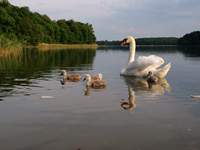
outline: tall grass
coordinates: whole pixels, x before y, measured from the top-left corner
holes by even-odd
[[[41,43],[36,46],[38,49],[44,50],[48,50],[55,49],[53,50],[58,49],[95,49],[97,48],[97,44],[53,44]]]
[[[18,41],[16,37],[9,35],[11,36],[5,36],[4,34],[0,34],[0,59],[5,58],[7,58],[18,57],[22,49],[22,43]]]
[[[0,34],[0,49],[10,49],[14,48],[17,49],[22,48],[22,43],[18,41],[16,37],[12,36],[8,37],[3,34]]]

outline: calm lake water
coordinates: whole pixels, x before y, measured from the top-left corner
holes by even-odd
[[[28,49],[20,53],[2,56],[0,58],[0,150],[113,150],[199,150],[200,146],[200,100],[195,100],[190,97],[192,95],[200,95],[200,54],[191,48],[180,51],[173,47],[155,48],[137,48],[137,56],[153,54],[163,57],[166,61],[172,63],[172,67],[166,79],[158,85],[148,86],[143,81],[137,81],[132,78],[125,78],[120,76],[120,70],[126,65],[128,56],[128,50],[122,49],[115,50],[111,48],[106,50],[100,49],[96,51],[92,50],[54,50],[50,51],[34,50]],[[63,89],[60,83],[60,69],[65,69],[82,74],[102,72],[108,84],[107,89],[97,90],[91,90],[85,91],[84,82],[73,83],[68,82]],[[41,96],[52,96],[52,99],[42,99]]]

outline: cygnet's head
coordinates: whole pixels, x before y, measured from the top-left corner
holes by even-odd
[[[103,78],[103,74],[101,73],[98,74],[100,80],[104,79]]]
[[[67,71],[65,70],[61,70],[61,75],[66,76],[67,76]]]
[[[126,36],[128,37],[124,39],[119,43],[123,46],[124,45],[128,45],[133,42],[135,42],[135,39],[131,36]]]
[[[83,81],[91,81],[91,75],[89,74],[85,74],[84,79],[83,77]]]

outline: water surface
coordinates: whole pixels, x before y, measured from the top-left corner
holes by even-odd
[[[60,50],[44,51],[33,49],[22,50],[23,52],[13,56],[3,56],[0,59],[0,149],[19,150],[75,150],[79,149],[84,150],[108,150],[112,149],[121,150],[175,150],[179,149],[184,150],[198,150],[200,146],[200,101],[191,99],[190,95],[200,95],[200,91],[199,87],[200,83],[199,77],[200,71],[200,55],[193,49],[181,49],[181,51],[173,47],[157,48],[137,48],[137,56],[153,54],[163,57],[166,61],[172,63],[172,68],[167,77],[161,84],[148,87],[145,83],[136,81],[131,78],[124,78],[119,75],[121,69],[126,65],[128,56],[128,51],[124,49],[90,50]],[[60,69],[65,69],[82,74],[102,72],[108,83],[107,89],[85,91],[84,82],[73,83],[68,82],[63,89],[60,83]],[[52,96],[52,99],[42,99],[41,96]],[[131,105],[127,106],[128,101]]]

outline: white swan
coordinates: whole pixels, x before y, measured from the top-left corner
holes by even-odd
[[[126,68],[122,69],[121,74],[122,75],[127,76],[146,77],[149,73],[150,72],[154,73],[152,74],[159,78],[164,78],[167,74],[171,67],[171,65],[169,62],[167,65],[163,66],[164,62],[163,58],[160,57],[155,55],[145,56],[139,56],[137,60],[135,62],[135,58],[136,44],[135,39],[131,36],[129,36],[122,41],[121,40],[121,45],[125,45],[129,44],[130,51],[129,54],[128,64]]]

